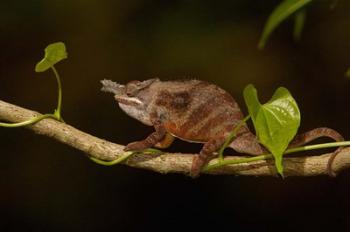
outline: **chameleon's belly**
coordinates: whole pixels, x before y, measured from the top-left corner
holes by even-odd
[[[166,131],[175,137],[188,142],[197,143],[204,143],[208,141],[209,139],[202,136],[199,137],[191,134],[190,136],[184,129],[185,128],[178,127],[175,123],[171,122],[168,122],[164,124]]]

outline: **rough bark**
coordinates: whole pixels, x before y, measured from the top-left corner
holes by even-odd
[[[51,119],[45,119],[35,124],[25,127],[34,131],[35,133],[50,137],[84,152],[88,155],[103,160],[113,160],[118,158],[123,152],[124,145],[116,144],[83,132],[67,124]],[[161,173],[179,173],[188,174],[190,170],[192,161],[193,154],[173,153],[165,153],[161,155],[136,154],[123,163],[132,167],[146,169]],[[327,175],[327,163],[331,153],[316,156],[308,156],[288,158],[284,158],[284,172],[285,176],[304,176]],[[261,176],[276,175],[275,167],[271,160],[264,160],[262,161],[232,165],[228,165],[224,167],[206,172],[208,174],[248,175]],[[40,114],[31,110],[26,109],[0,100],[0,120],[10,122],[22,122]],[[337,173],[344,169],[350,167],[350,147],[342,150],[337,156],[333,164],[333,170]],[[239,159],[245,156],[230,156],[225,159]],[[216,162],[216,158],[210,162]]]

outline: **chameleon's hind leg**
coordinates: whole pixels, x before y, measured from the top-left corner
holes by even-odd
[[[219,138],[212,139],[205,143],[203,147],[198,155],[194,155],[192,163],[191,172],[190,174],[192,178],[198,177],[202,169],[210,160],[216,156],[215,152],[224,144],[226,138],[224,137],[217,137]]]
[[[320,127],[322,128],[317,128],[304,133],[296,136],[290,144],[288,148],[291,148],[303,145],[321,137],[328,137],[338,142],[340,141],[344,141],[344,139],[342,135],[341,135],[336,131],[332,129],[324,127]],[[337,175],[333,172],[332,168],[332,164],[336,156],[336,155],[344,148],[340,147],[334,151],[330,157],[328,161],[327,167],[328,175],[333,176]]]
[[[268,151],[260,144],[259,144],[258,140],[256,136],[250,132],[247,132],[240,135],[232,141],[230,145],[229,146],[237,152],[246,154],[251,155],[260,155]]]

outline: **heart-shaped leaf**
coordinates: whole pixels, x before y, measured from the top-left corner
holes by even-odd
[[[257,91],[254,86],[250,84],[244,90],[244,97],[249,113],[252,118],[256,133],[260,143],[264,145],[273,155],[275,159],[275,164],[278,172],[283,176],[282,156],[288,145],[296,134],[300,123],[300,112],[296,102],[287,89],[282,87],[278,88],[270,100],[266,103],[262,105],[258,100]]]
[[[263,49],[271,33],[278,27],[280,23],[293,14],[304,7],[305,6],[313,0],[284,0],[276,7],[270,15],[264,27],[263,32],[258,45],[259,49]],[[302,23],[298,26],[299,27]]]
[[[65,44],[62,42],[57,42],[47,46],[45,49],[45,55],[43,59],[39,62],[37,64],[35,68],[35,71],[38,72],[43,72],[45,71],[60,61],[67,58],[67,54]]]

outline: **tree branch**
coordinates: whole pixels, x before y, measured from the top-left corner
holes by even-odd
[[[81,131],[71,126],[52,119],[45,119],[35,124],[27,127],[36,133],[50,137],[84,152],[92,157],[103,160],[113,160],[118,158],[123,152],[124,146],[101,139]],[[188,174],[190,170],[192,161],[192,154],[172,153],[165,153],[161,155],[136,154],[123,163],[129,166],[150,170],[161,173],[179,173]],[[284,172],[285,176],[304,176],[327,175],[327,163],[331,153],[318,156],[284,158]],[[261,161],[234,165],[228,165],[219,169],[211,170],[205,173],[212,174],[250,175],[261,176],[276,175],[274,164],[272,160],[265,160]],[[18,106],[10,104],[0,100],[0,120],[11,122],[21,122],[41,114]],[[350,167],[350,148],[344,148],[337,156],[333,164],[333,169],[337,174],[342,170]],[[239,159],[244,156],[230,156],[225,159]],[[211,163],[218,162],[215,158]]]

